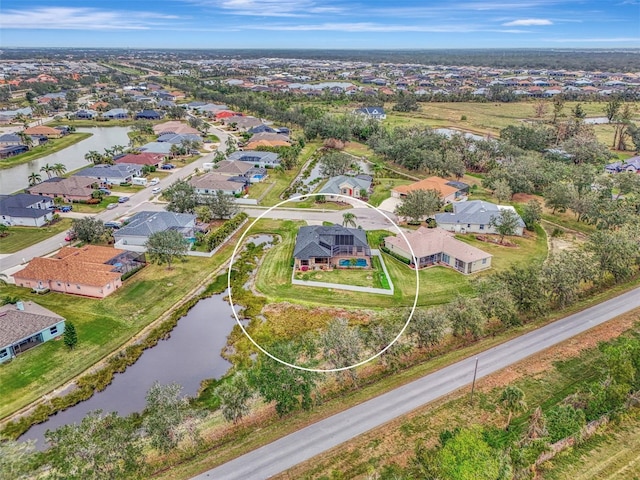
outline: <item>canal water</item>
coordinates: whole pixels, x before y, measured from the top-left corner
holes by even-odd
[[[114,411],[123,416],[144,410],[146,393],[156,381],[162,384],[179,383],[183,388],[182,393],[189,396],[196,396],[202,380],[210,378],[221,378],[232,365],[219,355],[222,350],[233,327],[236,323],[228,302],[224,300],[227,291],[199,301],[178,323],[167,339],[159,341],[157,345],[144,351],[136,363],[120,374],[116,374],[111,384],[104,390],[96,394],[89,399],[51,417],[45,422],[34,426],[22,436],[21,440],[35,439],[38,450],[45,448],[44,433],[48,430],[54,430],[63,425],[80,422],[87,413],[100,409],[106,413]]]
[[[87,152],[94,150],[102,153],[105,148],[111,148],[116,145],[128,146],[129,140],[127,133],[130,129],[129,127],[96,127],[94,128],[78,128],[76,132],[83,132],[92,133],[92,136],[64,149],[41,158],[6,169],[0,170],[0,194],[8,194],[16,192],[27,187],[29,174],[35,172],[41,174],[43,181],[48,177],[44,172],[40,172],[40,168],[47,164],[63,163],[69,172],[91,165],[84,157]]]

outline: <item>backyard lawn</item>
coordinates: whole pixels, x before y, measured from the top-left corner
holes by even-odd
[[[61,150],[79,142],[91,136],[91,133],[81,132],[83,133],[72,133],[61,138],[57,139],[51,139],[43,145],[33,147],[27,152],[4,159],[0,160],[0,169],[10,168],[16,165],[28,162],[51,154]]]
[[[294,278],[299,280],[324,282],[375,288],[389,288],[388,283],[384,285],[380,278],[384,273],[377,257],[373,257],[373,269],[368,269],[358,268],[334,269],[330,271],[318,271],[296,272]]]
[[[50,226],[42,227],[9,227],[7,236],[0,238],[0,254],[11,254],[28,247],[69,229],[71,225],[71,219],[64,218]]]

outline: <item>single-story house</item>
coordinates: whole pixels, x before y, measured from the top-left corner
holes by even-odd
[[[198,134],[180,134],[166,133],[159,136],[156,140],[158,142],[164,142],[172,144],[180,144],[184,141],[188,141],[200,143],[202,142],[202,137]]]
[[[39,136],[45,136],[50,139],[53,138],[59,138],[63,136],[64,132],[58,129],[42,125],[26,128],[23,132],[28,135]]]
[[[405,234],[407,241],[400,235],[385,237],[385,247],[391,252],[409,260],[411,267],[416,268],[411,252],[411,248],[418,261],[418,269],[438,265],[449,266],[464,274],[471,274],[491,267],[492,255],[456,239],[454,233],[438,228],[432,228],[420,227],[419,229]]]
[[[122,108],[115,108],[107,111],[102,114],[103,118],[112,119],[126,119],[130,116],[129,115],[127,110]]]
[[[85,168],[74,174],[76,176],[91,178],[96,179],[101,185],[116,185],[123,183],[131,182],[133,177],[138,177],[142,175],[142,166],[135,164],[121,163],[117,163],[114,165],[101,164]]]
[[[136,113],[135,116],[136,119],[154,120],[158,120],[162,118],[163,114],[160,112],[153,110],[143,110],[141,111]]]
[[[261,133],[276,133],[275,129],[265,124],[261,124],[256,126],[249,129],[248,133],[254,134]]]
[[[200,135],[198,130],[180,121],[174,120],[161,123],[153,126],[153,130],[155,135],[174,134],[189,134]]]
[[[0,159],[8,158],[14,156],[27,152],[30,149],[25,145],[10,145],[8,146],[0,147]]]
[[[122,286],[121,278],[123,274],[145,264],[143,256],[126,252],[109,247],[87,245],[80,248],[64,246],[58,253],[50,257],[37,257],[32,259],[25,268],[13,274],[16,285],[40,291],[48,290],[97,298],[104,298]]]
[[[62,335],[65,329],[65,318],[41,306],[30,301],[26,302],[18,301],[15,305],[9,304],[0,307],[0,365],[31,348]]]
[[[335,197],[334,195],[338,194],[356,198],[368,197],[371,190],[372,178],[366,175],[360,175],[353,177],[351,176],[342,175],[329,178],[325,185],[320,189],[319,193],[325,195],[325,199],[332,201],[336,200],[339,201],[344,200],[339,197]]]
[[[212,165],[212,172],[225,176],[232,177],[242,177],[246,179],[251,183],[258,183],[267,178],[267,170],[259,167],[255,167],[251,164],[246,162],[237,162],[226,160],[224,160]]]
[[[313,270],[351,265],[351,259],[356,258],[356,266],[365,268],[371,266],[371,250],[368,244],[365,231],[360,229],[348,228],[338,225],[330,226],[304,226],[299,229],[294,249],[294,262],[296,270]]]
[[[227,195],[242,195],[246,190],[248,179],[241,177],[231,177],[215,172],[211,172],[200,176],[193,177],[189,180],[189,184],[193,186],[198,194],[203,195],[211,195],[216,194],[217,191],[221,191]]]
[[[0,111],[0,123],[9,123],[13,121],[18,115],[22,115],[28,117],[32,115],[33,111],[31,107],[26,107],[20,109],[10,110],[6,110]]]
[[[161,211],[143,211],[137,213],[131,217],[125,226],[119,229],[114,232],[115,247],[125,249],[131,246],[144,247],[149,237],[153,234],[161,231],[172,230],[177,230],[183,235],[185,239],[191,240],[195,239],[195,229],[196,215],[192,214]]]
[[[173,144],[165,142],[155,142],[150,142],[139,147],[139,150],[143,152],[147,152],[156,154],[160,154],[164,156],[172,156],[171,148]]]
[[[227,159],[231,161],[238,161],[247,162],[262,168],[274,168],[280,165],[281,161],[277,153],[271,152],[248,150],[243,151],[237,151],[228,156]]]
[[[230,126],[234,124],[237,129],[242,130],[247,130],[251,128],[262,124],[262,121],[260,119],[250,116],[240,116],[236,115],[222,119],[225,125]]]
[[[93,119],[97,117],[99,113],[94,110],[84,109],[80,109],[82,110],[78,110],[75,114],[75,118],[78,119]]]
[[[625,172],[640,173],[640,156],[635,156],[625,160],[612,163],[605,166],[605,171],[608,173],[616,173]]]
[[[44,225],[53,219],[53,200],[48,197],[40,195],[35,195],[23,193],[9,196],[0,196],[0,223],[9,226],[34,226],[39,227]]]
[[[383,107],[365,107],[354,110],[354,114],[362,115],[368,118],[379,120],[383,120],[386,119],[386,114]]]
[[[164,154],[155,153],[149,152],[142,152],[137,154],[129,153],[115,159],[115,164],[128,164],[145,165],[158,167],[162,163],[165,156]]]
[[[440,200],[444,203],[451,203],[467,194],[469,189],[469,185],[459,182],[445,179],[435,176],[433,176],[408,185],[400,185],[393,188],[391,192],[393,198],[402,198],[412,191],[419,190],[435,190],[439,192]]]
[[[19,135],[11,133],[5,133],[7,134],[0,135],[0,145],[5,146],[12,146],[23,145],[24,143],[22,139]]]
[[[458,233],[475,233],[496,234],[495,228],[489,225],[492,218],[500,216],[500,210],[509,209],[515,213],[515,208],[508,206],[500,206],[489,202],[478,200],[471,201],[461,202],[453,204],[453,212],[449,213],[440,213],[435,215],[435,220],[440,228]],[[522,236],[524,232],[525,223],[517,213],[518,219],[518,226],[514,235]]]
[[[54,198],[63,198],[66,202],[81,201],[86,201],[91,200],[96,180],[92,178],[75,176],[65,178],[59,177],[55,177],[40,183],[27,189],[28,193]]]
[[[290,140],[288,136],[283,134],[262,132],[263,133],[257,133],[251,136],[249,140],[250,143],[263,141],[264,140],[271,142],[283,142],[288,145],[290,145]]]

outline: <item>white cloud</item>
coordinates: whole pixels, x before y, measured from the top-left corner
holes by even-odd
[[[2,15],[2,29],[45,29],[68,30],[146,30],[159,25],[168,25],[170,20],[179,19],[174,15],[166,15],[153,12],[105,10],[90,8],[55,7],[39,7],[22,10],[5,10]]]
[[[547,19],[520,19],[501,24],[504,26],[540,26],[551,25],[554,23]]]
[[[183,0],[185,2],[211,8],[218,8],[230,14],[249,16],[272,17],[307,17],[313,14],[338,14],[343,13],[347,10],[339,5],[333,5],[313,0]]]

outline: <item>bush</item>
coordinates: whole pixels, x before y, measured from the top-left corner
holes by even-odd
[[[408,265],[412,262],[408,259],[399,255],[394,252],[393,252],[386,247],[381,245],[380,250],[398,260]]]
[[[242,212],[225,222],[215,230],[205,235],[204,242],[210,252],[220,245],[244,222],[248,217],[247,213]]]

